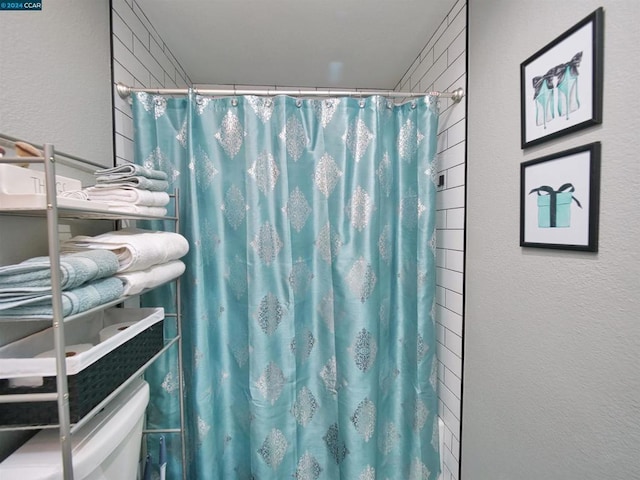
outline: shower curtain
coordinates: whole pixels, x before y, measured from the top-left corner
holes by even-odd
[[[184,377],[188,479],[266,479],[433,480],[439,476],[437,374],[435,327],[435,222],[437,98],[426,96],[397,106],[384,97],[312,99],[245,96],[213,98],[193,94],[176,99],[138,92],[133,98],[136,162],[167,171],[172,185],[180,190],[180,229],[191,245],[181,283]],[[152,389],[148,428],[178,427],[178,378],[174,350],[147,373]],[[168,478],[180,478],[179,437],[166,434],[170,454]],[[153,306],[163,302],[171,312],[170,286],[154,292],[143,301]],[[149,450],[153,454],[156,438],[150,435]]]

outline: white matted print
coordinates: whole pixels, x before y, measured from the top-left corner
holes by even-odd
[[[600,143],[597,142],[526,162],[521,164],[521,200],[520,245],[530,247],[553,248],[576,250],[597,251],[598,241]]]
[[[521,64],[521,139],[522,149],[598,123],[602,122],[603,34],[603,10],[600,8]]]

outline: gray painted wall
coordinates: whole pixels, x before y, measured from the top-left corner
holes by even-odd
[[[109,2],[102,0],[57,0],[43,2],[43,11],[2,11],[0,18],[0,119],[0,132],[40,144],[47,142],[54,143],[58,150],[109,165],[113,164],[112,131],[111,70]]]
[[[640,357],[640,256],[637,244],[640,237],[638,143],[640,123],[636,88],[639,83],[640,3],[635,0],[578,0],[552,1],[474,0],[469,2],[469,50],[466,304],[462,436],[462,479],[467,480],[623,480],[640,478],[640,376],[638,368]],[[601,5],[605,10],[604,124],[522,151],[520,147],[519,64]],[[521,162],[594,141],[602,141],[600,236],[598,254],[519,247],[519,170]]]

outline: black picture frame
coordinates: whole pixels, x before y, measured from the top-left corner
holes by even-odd
[[[521,145],[522,149],[548,141],[591,126],[602,123],[604,32],[604,9],[600,7],[526,60],[520,65],[521,89]]]
[[[520,236],[520,246],[597,252],[598,244],[601,142],[595,142],[521,163]]]

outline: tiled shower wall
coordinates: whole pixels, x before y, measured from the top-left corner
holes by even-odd
[[[182,88],[191,85],[191,80],[134,0],[112,0],[113,56],[113,67],[114,89],[117,82],[134,87],[163,88]],[[114,92],[115,148],[116,162],[120,164],[126,161],[133,162],[133,125],[130,105]]]
[[[466,101],[454,104],[449,99],[441,99],[438,153],[439,168],[445,179],[444,186],[437,195],[437,242],[438,246],[437,267],[437,321],[440,394],[439,413],[445,425],[443,458],[444,470],[441,480],[458,479],[461,406],[463,285],[464,265],[465,147],[466,125],[465,119]],[[133,0],[113,0],[113,35],[114,81],[137,87],[188,87],[191,83],[188,76],[138,6]],[[398,84],[395,90],[416,92],[447,91],[466,86],[466,0],[460,0],[452,9]],[[116,147],[117,162],[133,161],[133,132],[130,106],[116,94],[114,99]],[[212,88],[224,85],[205,85]],[[279,86],[268,86],[270,90]],[[261,87],[249,86],[255,90]]]
[[[444,175],[444,185],[437,194],[437,320],[439,372],[439,414],[445,425],[443,458],[444,462],[443,480],[458,479],[459,469],[462,367],[464,250],[465,204],[465,183],[466,103],[464,99],[456,105],[450,99],[441,99],[438,144],[438,158],[440,175]],[[466,84],[466,50],[467,0],[460,0],[452,9],[398,84],[396,90],[418,92],[441,91],[451,91]]]

